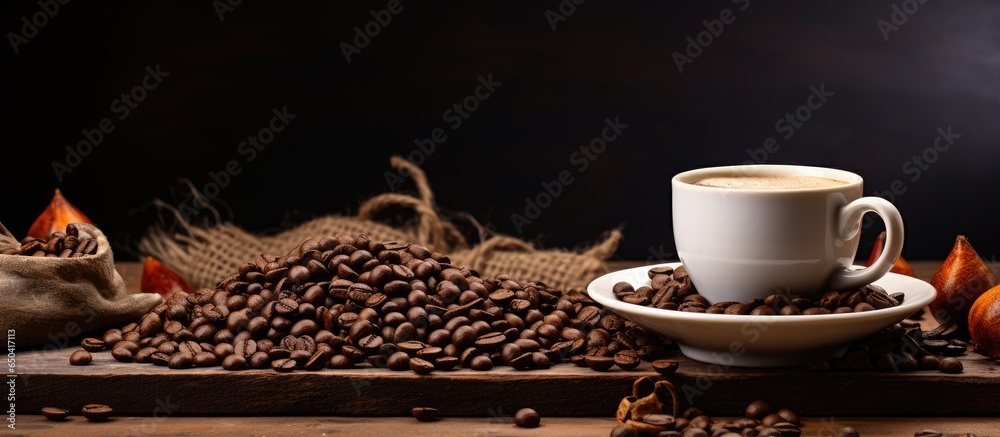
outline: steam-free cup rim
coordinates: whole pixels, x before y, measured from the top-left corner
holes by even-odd
[[[860,186],[863,182],[863,178],[859,175],[849,171],[824,167],[789,165],[761,164],[741,165],[710,167],[694,169],[676,174],[671,180],[672,186],[705,193],[725,191],[749,194],[765,194],[772,195],[776,193],[799,192],[838,192],[849,186]],[[827,178],[845,182],[845,184],[827,187],[795,188],[775,190],[771,189],[739,188],[713,187],[709,186],[695,185],[696,181],[710,177],[731,176],[810,176]]]

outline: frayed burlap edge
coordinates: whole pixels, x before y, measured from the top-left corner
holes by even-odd
[[[407,241],[416,242],[439,252],[450,254],[454,264],[466,266],[488,277],[504,273],[525,280],[543,282],[552,287],[565,289],[585,286],[592,279],[607,271],[604,261],[615,252],[622,237],[621,231],[612,230],[604,240],[582,253],[562,250],[536,250],[531,244],[514,237],[500,235],[492,236],[480,227],[481,244],[470,248],[465,238],[452,223],[439,215],[425,174],[420,168],[400,157],[392,156],[390,165],[413,179],[419,197],[396,193],[379,194],[362,204],[356,217],[334,215],[317,218],[275,235],[261,236],[253,234],[232,223],[224,222],[209,226],[192,225],[176,209],[158,200],[157,205],[171,213],[177,230],[161,225],[152,229],[137,245],[140,251],[156,258],[198,287],[212,286],[225,277],[237,271],[240,265],[263,253],[284,254],[296,248],[302,241],[340,234],[355,236],[361,234],[380,241]],[[378,212],[389,207],[405,207],[414,211],[417,219],[415,224],[394,227],[373,221]]]

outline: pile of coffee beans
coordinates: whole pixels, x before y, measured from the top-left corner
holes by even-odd
[[[71,228],[66,232],[54,232],[45,240],[29,237],[21,241],[21,249],[7,249],[0,253],[7,255],[13,255],[68,258],[95,254],[98,247],[97,241],[89,238],[79,238],[75,228]]]
[[[812,370],[825,371],[830,369],[843,370],[859,370],[874,369],[894,372],[924,370],[939,370],[945,373],[962,373],[964,365],[956,357],[964,355],[968,349],[966,342],[955,338],[958,331],[954,325],[943,325],[931,331],[923,331],[919,322],[907,319],[882,331],[877,334],[849,346],[844,356],[836,359],[815,361],[807,366]]]
[[[871,284],[857,290],[842,292],[831,291],[815,300],[804,298],[795,298],[786,294],[776,293],[764,299],[756,299],[749,302],[719,302],[712,305],[698,293],[683,266],[675,268],[664,266],[650,269],[647,273],[652,283],[648,286],[642,286],[637,289],[627,282],[620,282],[614,285],[612,290],[617,299],[628,303],[668,310],[714,314],[745,315],[811,315],[834,314],[869,311],[892,307],[900,305],[905,297],[903,293],[888,294],[882,287]]]
[[[82,346],[90,352],[110,348],[116,361],[148,363],[177,369],[220,365],[228,370],[272,368],[276,371],[344,369],[366,364],[398,371],[407,369],[419,374],[462,367],[483,371],[502,364],[518,369],[544,369],[567,360],[602,371],[616,365],[630,370],[643,361],[658,358],[670,342],[605,310],[580,290],[558,291],[540,283],[521,282],[506,274],[481,279],[475,272],[451,264],[449,257],[415,244],[373,241],[363,235],[330,237],[306,241],[285,256],[261,255],[213,288],[190,293],[177,292],[134,324],[107,331],[102,339],[85,339]],[[87,364],[86,357],[76,352],[70,364]]]

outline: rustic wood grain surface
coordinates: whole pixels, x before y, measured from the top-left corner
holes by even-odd
[[[20,371],[18,431],[57,435],[155,434],[160,435],[303,435],[334,433],[373,435],[400,432],[428,435],[606,435],[615,424],[611,417],[619,399],[629,392],[632,381],[638,376],[654,374],[646,364],[633,372],[615,371],[600,373],[570,365],[559,365],[548,371],[521,372],[502,367],[489,372],[459,370],[420,377],[412,373],[367,369],[276,374],[270,371],[229,372],[216,368],[175,371],[154,366],[116,363],[107,352],[96,354],[94,363],[84,368],[67,365],[71,349],[23,352],[17,356]],[[895,374],[879,372],[838,372],[816,373],[795,369],[728,369],[688,360],[675,351],[674,357],[682,362],[676,381],[680,386],[708,381],[712,385],[694,400],[718,415],[736,415],[748,401],[764,396],[811,417],[803,435],[822,435],[843,424],[855,426],[865,435],[909,435],[928,427],[947,433],[1000,434],[1000,371],[994,361],[972,353],[964,358],[965,372],[956,376],[924,371]],[[79,417],[63,423],[50,422],[31,413],[49,405],[76,408],[91,401],[111,404],[123,416],[104,424],[89,423]],[[510,417],[517,408],[530,406],[542,413],[544,426],[533,431],[513,427]],[[432,423],[419,423],[407,416],[410,408],[420,405],[440,408],[445,419]],[[122,263],[119,269],[130,291],[137,291],[142,266],[137,263]],[[939,262],[913,262],[919,277],[929,278]],[[640,263],[615,262],[612,269],[632,267]],[[915,416],[988,416],[925,419]],[[195,415],[252,417],[189,417]],[[855,417],[872,415],[897,417]]]

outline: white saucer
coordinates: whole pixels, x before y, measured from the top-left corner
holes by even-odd
[[[856,313],[817,315],[767,316],[711,314],[674,311],[630,304],[617,300],[612,293],[613,285],[624,280],[636,288],[651,284],[646,271],[657,266],[679,267],[679,262],[626,269],[606,274],[592,281],[587,290],[591,297],[605,307],[626,318],[676,341],[685,356],[700,361],[724,366],[749,367],[781,367],[800,366],[813,359],[828,357],[847,344],[873,334],[902,320],[930,303],[936,297],[936,291],[930,284],[912,277],[890,273],[874,283],[890,293],[905,292],[905,299],[901,305],[886,309]]]

